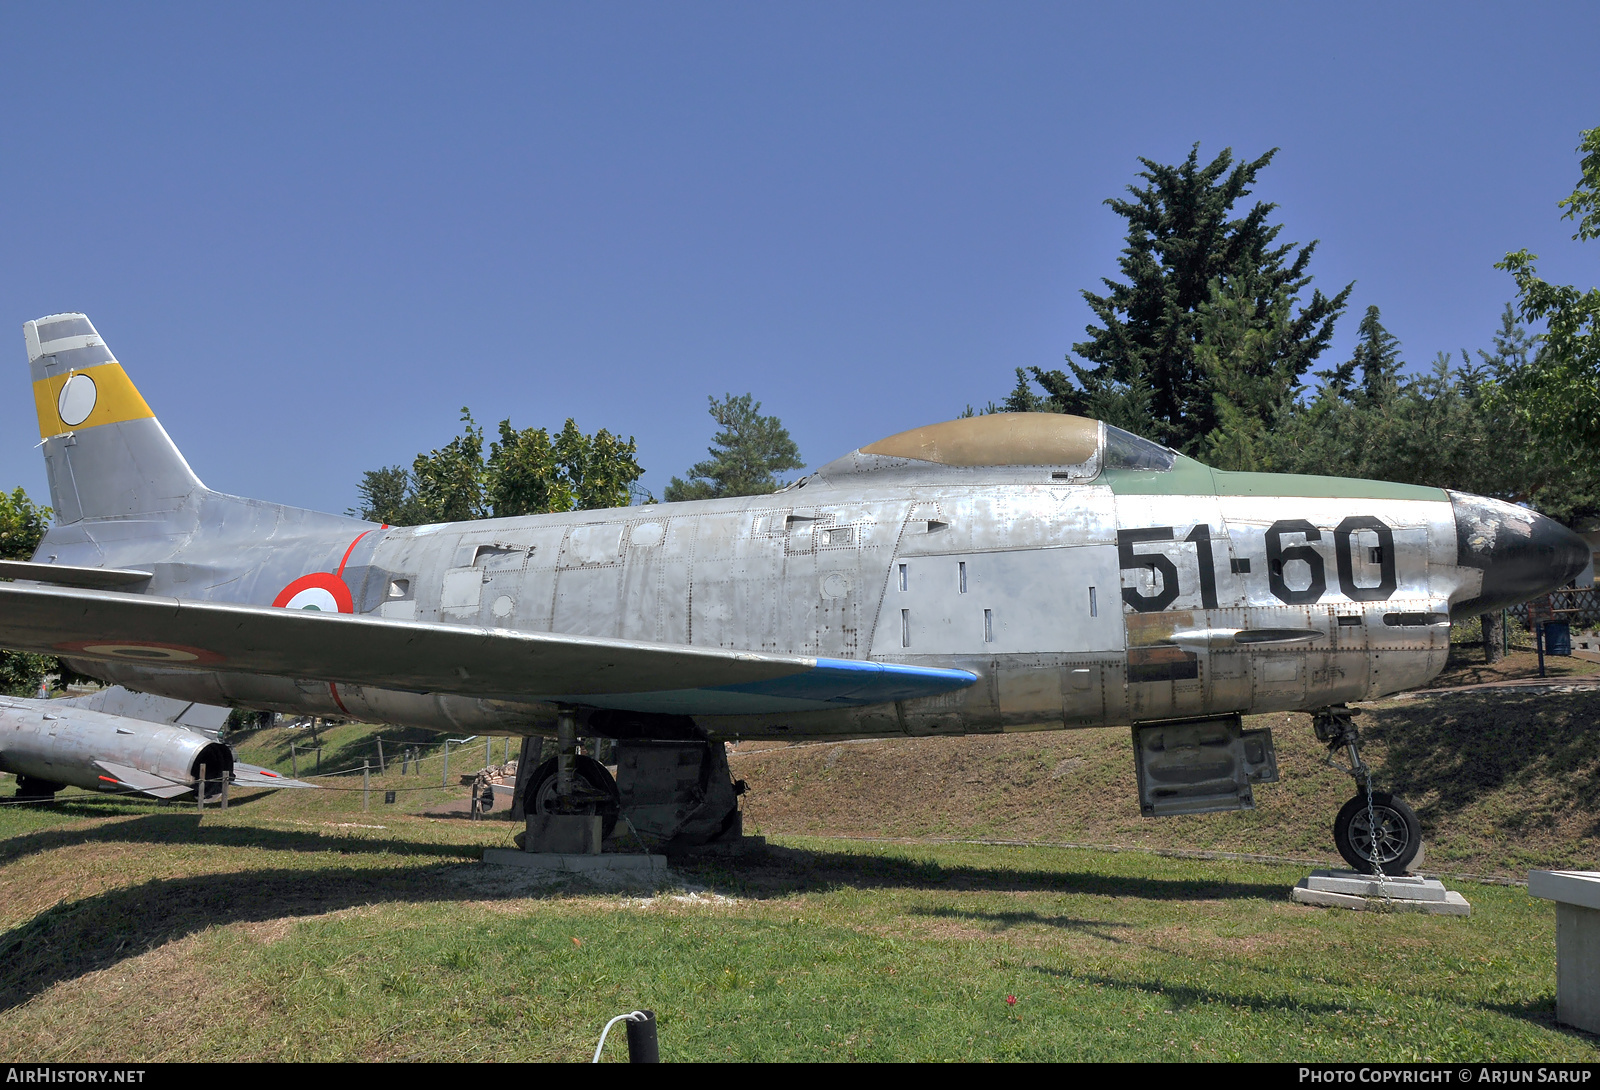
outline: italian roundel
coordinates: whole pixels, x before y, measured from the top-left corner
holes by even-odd
[[[273,603],[274,607],[325,612],[353,613],[353,600],[351,591],[343,580],[336,574],[327,572],[314,572],[296,579],[280,591]]]

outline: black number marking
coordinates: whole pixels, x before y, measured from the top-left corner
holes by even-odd
[[[1118,530],[1118,546],[1119,564],[1122,569],[1151,569],[1159,575],[1161,589],[1153,595],[1146,595],[1136,587],[1122,587],[1122,599],[1136,612],[1156,612],[1164,609],[1175,600],[1179,592],[1176,567],[1172,560],[1162,554],[1136,555],[1132,548],[1137,543],[1174,540],[1174,530],[1171,526]]]
[[[1337,573],[1341,591],[1353,601],[1376,601],[1389,599],[1397,587],[1395,556],[1392,530],[1378,518],[1371,516],[1352,516],[1343,520],[1334,531]],[[1356,585],[1353,574],[1352,535],[1359,530],[1370,530],[1378,536],[1380,544],[1373,552],[1380,567],[1380,583],[1373,587],[1361,587]]]
[[[1203,609],[1218,609],[1218,600],[1213,557],[1209,529],[1207,524],[1197,524],[1184,540],[1195,544],[1196,549]]]
[[[1266,532],[1266,541],[1270,589],[1274,595],[1287,604],[1304,604],[1316,602],[1326,590],[1325,567],[1322,557],[1308,542],[1320,540],[1320,531],[1305,519],[1287,519],[1275,522]],[[1296,560],[1304,562],[1310,569],[1310,584],[1305,590],[1293,590],[1288,587],[1284,574],[1287,563]],[[1302,534],[1308,544],[1284,546],[1281,537],[1286,534]]]

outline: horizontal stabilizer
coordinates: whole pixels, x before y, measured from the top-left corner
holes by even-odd
[[[0,578],[29,580],[68,586],[111,589],[135,585],[149,581],[154,573],[140,570],[73,566],[10,560],[0,560]]]
[[[206,671],[232,671],[417,692],[524,701],[562,701],[594,707],[693,715],[756,714],[870,705],[939,695],[974,684],[976,675],[963,670],[773,654],[552,633],[519,632],[466,625],[425,623],[95,590],[42,587],[0,583],[0,646],[52,655]]]
[[[309,788],[316,789],[317,785],[285,776],[263,767],[239,762],[235,762],[233,770],[232,783],[238,787],[269,788]]]
[[[82,696],[57,699],[52,706],[72,706],[109,715],[120,716],[158,724],[183,726],[215,739],[231,711],[227,708],[132,691],[120,686],[113,686]]]
[[[124,765],[98,759],[94,764],[106,774],[102,779],[110,777],[116,785],[132,789],[141,793],[163,799],[175,797],[194,790],[192,785],[180,783]]]

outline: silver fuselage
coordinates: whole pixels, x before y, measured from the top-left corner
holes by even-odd
[[[1367,699],[1425,684],[1446,662],[1451,605],[1475,597],[1484,572],[1459,565],[1459,514],[1444,491],[1337,479],[1215,472],[1185,459],[1167,473],[1011,467],[962,468],[873,458],[855,452],[776,495],[395,529],[209,493],[153,538],[137,518],[89,520],[52,529],[38,556],[58,563],[153,570],[149,594],[268,605],[305,572],[340,572],[358,615],[679,644],[967,668],[979,683],[943,696],[878,706],[789,714],[696,716],[696,724],[715,738],[827,738],[970,733],[1092,727],[1211,714],[1305,709]],[[74,665],[108,681],[184,699],[472,732],[542,733],[553,724],[554,706],[102,661]]]

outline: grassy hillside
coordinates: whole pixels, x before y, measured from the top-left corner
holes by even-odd
[[[1327,766],[1305,713],[1246,717],[1246,726],[1273,728],[1281,782],[1257,787],[1255,811],[1146,820],[1138,812],[1130,733],[1124,728],[1056,733],[784,746],[748,743],[733,748],[733,772],[748,781],[746,829],[792,834],[995,839],[1213,850],[1336,861],[1329,829],[1339,806],[1356,791],[1350,777]],[[1600,867],[1600,691],[1561,693],[1490,689],[1417,696],[1374,703],[1358,720],[1378,786],[1398,792],[1416,807],[1425,830],[1425,870],[1525,877],[1530,866]]]

